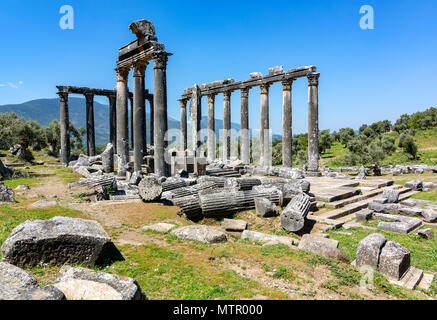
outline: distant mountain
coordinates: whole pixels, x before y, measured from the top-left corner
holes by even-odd
[[[59,101],[56,97],[52,99],[40,99],[28,101],[21,104],[0,105],[0,113],[14,112],[21,117],[27,120],[35,120],[41,125],[47,125],[54,119],[60,120],[60,112]],[[94,113],[95,123],[96,145],[102,145],[108,143],[109,131],[109,106],[98,102],[94,100]],[[86,127],[86,122],[85,112],[86,110],[86,102],[84,98],[73,97],[69,97],[69,113],[70,121],[77,127]],[[180,129],[180,121],[168,116],[168,125],[169,129]],[[215,119],[215,126],[218,139],[220,130],[223,128],[223,120]],[[207,118],[206,116],[201,119],[201,128],[207,128]],[[241,126],[237,123],[231,123],[231,128],[238,131]],[[147,132],[150,125],[150,115],[148,112],[146,116],[147,122]],[[188,121],[188,140],[190,143],[191,129]],[[281,139],[281,136],[273,134],[273,140]],[[149,144],[149,136],[147,135],[147,141]],[[130,118],[129,123],[130,126]]]

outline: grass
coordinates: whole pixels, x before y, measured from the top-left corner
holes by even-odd
[[[430,190],[432,191],[421,192],[413,195],[411,198],[416,199],[432,201],[437,201],[437,190]]]

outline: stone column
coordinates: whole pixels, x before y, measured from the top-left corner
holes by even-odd
[[[269,166],[269,159],[267,159],[269,152],[270,145],[269,144],[270,140],[269,133],[269,88],[270,84],[264,84],[260,86],[261,92],[261,113],[260,136],[260,152],[261,150],[260,165],[263,166]]]
[[[223,93],[223,160],[228,160],[230,159],[231,149],[231,135],[230,137],[231,124],[230,101],[231,91],[227,91]]]
[[[161,176],[168,176],[169,172],[166,160],[169,157],[164,158],[168,142],[164,139],[168,128],[167,119],[166,77],[167,54],[164,52],[160,52],[155,54],[153,58],[154,64],[154,139],[154,165],[155,173]]]
[[[116,104],[116,118],[117,124],[116,128],[117,150],[118,177],[126,177],[126,170],[125,165],[129,162],[129,158],[128,115],[128,89],[127,85],[129,70],[128,68],[120,68],[116,69],[117,73]]]
[[[134,137],[133,126],[134,128],[133,121],[133,116],[134,110],[133,112],[134,107],[133,98],[133,94],[131,97],[129,93],[130,109],[130,145],[132,150],[134,146]]]
[[[249,128],[249,117],[248,102],[249,88],[242,88],[241,91],[241,110],[240,133],[240,145],[241,155],[240,157],[244,165],[245,164],[250,164],[250,151]]]
[[[181,114],[180,124],[181,136],[181,140],[180,145],[181,151],[185,151],[187,148],[187,119],[186,108],[187,100],[184,99],[180,99],[179,102],[180,102]]]
[[[70,157],[70,134],[69,121],[68,98],[68,92],[58,92],[60,103],[60,130],[61,148],[62,164],[68,166],[69,161]]]
[[[315,172],[319,170],[319,166],[318,162],[319,158],[318,135],[319,128],[318,121],[318,95],[319,73],[313,73],[308,76],[308,129],[308,171]]]
[[[90,93],[86,93],[85,95],[86,101],[86,117],[87,121],[86,125],[87,137],[87,152],[88,156],[95,156],[95,134],[94,113],[93,101],[94,99],[94,94]]]
[[[190,115],[192,131],[192,150],[197,153],[199,150],[201,142],[200,136],[201,124],[201,93],[199,87],[195,83],[192,90],[192,94],[190,104]]]
[[[134,171],[141,171],[141,167],[145,153],[145,96],[144,98],[145,91],[145,87],[144,80],[145,74],[146,64],[141,62],[136,62],[133,67],[133,77],[134,81],[133,88],[133,117],[132,121],[133,135],[134,163]]]
[[[109,102],[109,132],[110,130],[109,137],[110,142],[113,146],[115,151],[116,149],[116,96],[112,95],[108,96]]]
[[[211,162],[212,161],[216,159],[216,143],[215,122],[215,95],[208,95],[208,139],[207,148],[208,158]]]
[[[150,145],[153,146],[154,144],[154,110],[153,101],[153,97],[148,99],[150,107],[150,113],[149,128],[150,136],[149,141],[150,139]]]
[[[291,92],[293,79],[291,79],[282,81],[283,89],[283,104],[282,127],[282,161],[284,167],[292,167],[292,113]]]

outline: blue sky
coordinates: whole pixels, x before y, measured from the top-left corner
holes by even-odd
[[[179,119],[179,104],[177,100],[185,87],[233,77],[236,81],[248,79],[250,72],[267,73],[270,66],[282,65],[287,69],[307,65],[316,65],[321,74],[319,92],[320,128],[333,130],[348,126],[357,128],[362,124],[385,119],[394,120],[403,113],[411,113],[437,105],[437,23],[435,19],[437,0],[299,0],[277,1],[113,1],[49,0],[41,1],[0,0],[0,12],[1,48],[0,53],[0,104],[19,103],[34,99],[56,97],[55,85],[60,84],[107,88],[114,88],[116,81],[114,69],[119,48],[136,38],[127,27],[132,21],[145,18],[154,23],[158,38],[173,55],[168,60],[168,116]],[[305,132],[307,127],[307,80],[302,78],[293,85],[293,126],[295,134]],[[273,131],[280,134],[282,101],[281,84],[275,84],[270,89],[270,118]],[[362,5],[373,5],[375,16],[375,30],[361,30],[359,23],[361,18],[360,9]],[[74,30],[63,30],[59,27],[60,7],[67,4],[74,8]],[[255,129],[259,128],[259,89],[252,89],[250,95],[250,126]],[[240,93],[233,92],[231,121],[239,123]],[[216,97],[216,118],[222,118],[222,96]],[[153,92],[152,64],[148,66],[146,84]],[[206,97],[203,101],[203,111],[206,116]]]

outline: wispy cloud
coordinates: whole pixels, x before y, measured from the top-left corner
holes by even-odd
[[[23,81],[20,80],[18,83],[19,84],[15,84],[11,82],[9,82],[6,84],[4,84],[0,83],[0,87],[9,87],[15,89],[19,89],[17,88],[23,84]]]

